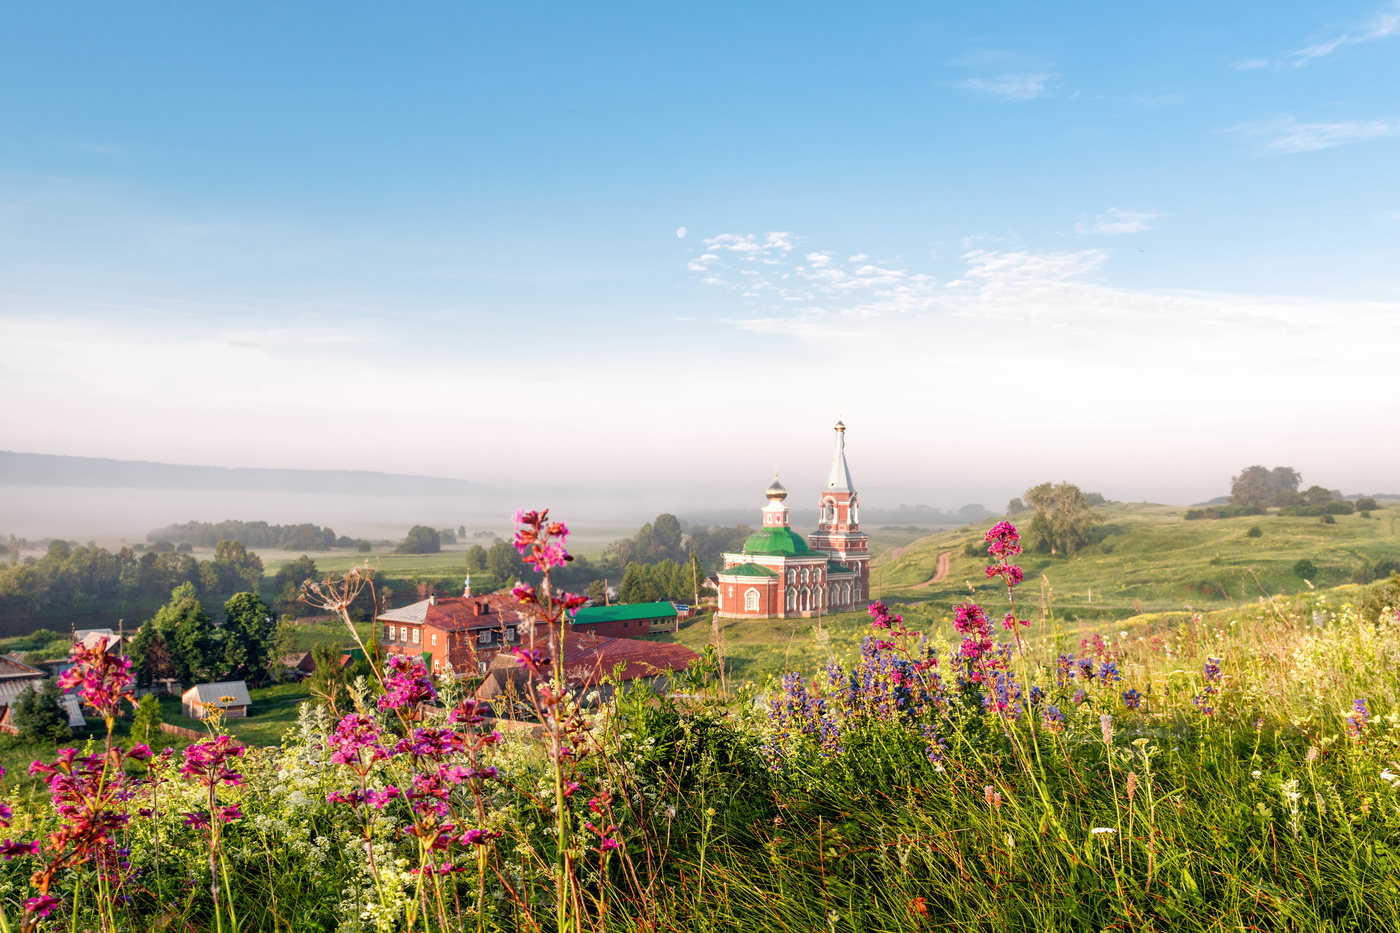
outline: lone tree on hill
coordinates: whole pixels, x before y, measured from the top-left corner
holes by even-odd
[[[1255,465],[1243,469],[1239,475],[1232,478],[1231,503],[1238,506],[1255,506],[1261,508],[1297,504],[1300,500],[1297,491],[1302,476],[1291,467],[1276,467],[1271,471],[1261,465]]]
[[[1314,562],[1306,557],[1297,561],[1292,568],[1295,575],[1305,580],[1311,580],[1315,578],[1317,574],[1317,568]]]
[[[62,741],[70,738],[72,734],[67,715],[61,704],[61,692],[55,679],[44,680],[41,690],[37,690],[31,685],[19,694],[15,705],[13,720],[21,735],[27,738],[48,741]]]
[[[420,554],[437,553],[441,551],[441,539],[438,531],[427,526],[417,525],[411,528],[398,548],[399,553],[410,554]]]
[[[1071,555],[1088,543],[1091,531],[1100,517],[1088,505],[1078,486],[1066,482],[1056,485],[1046,482],[1026,491],[1023,498],[1026,504],[1036,512],[1031,524],[1028,535],[1032,546],[1039,550],[1055,553],[1063,552]]]

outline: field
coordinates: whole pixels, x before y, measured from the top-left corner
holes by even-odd
[[[1219,609],[1251,603],[1261,596],[1295,593],[1308,587],[1292,570],[1300,558],[1312,559],[1320,571],[1312,584],[1324,588],[1349,582],[1366,560],[1400,559],[1400,507],[1377,511],[1369,520],[1356,515],[1335,516],[1335,524],[1321,524],[1317,518],[1296,518],[1273,515],[1214,520],[1183,521],[1181,507],[1130,503],[1102,506],[1101,539],[1072,557],[1026,553],[1021,562],[1032,587],[1049,586],[1060,615],[1068,619],[1111,619],[1136,614],[1193,608]],[[964,555],[964,545],[980,541],[990,522],[928,536],[898,555],[877,559],[871,573],[874,592],[903,605],[920,606],[928,616],[946,616],[957,601],[996,590],[984,578],[985,557]],[[944,582],[920,587],[934,576],[939,554],[950,553],[950,570]],[[1030,512],[1010,517],[1016,524],[1029,525]],[[1261,529],[1259,538],[1246,535],[1253,525]],[[1040,594],[1028,587],[1033,603]]]

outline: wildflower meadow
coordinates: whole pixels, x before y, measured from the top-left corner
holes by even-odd
[[[731,688],[711,651],[665,696],[648,687],[585,692],[570,686],[555,665],[562,617],[584,600],[551,587],[551,572],[567,562],[567,527],[542,511],[517,514],[515,544],[539,579],[514,591],[536,620],[514,657],[529,677],[521,721],[496,720],[454,677],[433,677],[418,659],[380,658],[351,623],[348,607],[374,580],[365,568],[307,585],[304,599],[345,618],[347,635],[379,663],[345,695],[307,704],[279,748],[243,747],[212,717],[207,737],[178,754],[122,741],[132,698],[128,661],[77,645],[63,684],[101,717],[106,734],[32,766],[47,792],[10,788],[0,809],[0,930],[8,931],[531,931],[1306,930],[1400,930],[1400,577],[1365,589],[1282,598],[1120,638],[1070,636],[1047,605],[1025,608],[1018,531],[1003,521],[985,536],[999,599],[957,607],[954,642],[910,627],[889,605],[870,605],[870,632],[854,655],[832,654],[823,670],[790,671],[763,689]]]

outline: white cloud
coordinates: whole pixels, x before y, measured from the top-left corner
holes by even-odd
[[[1269,123],[1244,126],[1237,128],[1255,135],[1270,137],[1263,145],[1267,151],[1277,153],[1291,153],[1308,152],[1358,142],[1400,135],[1400,120],[1386,119],[1382,120],[1300,123],[1290,116]]]
[[[1128,290],[1101,282],[1112,253],[1103,249],[1054,251],[974,249],[963,254],[963,274],[945,284],[926,272],[868,264],[849,267],[818,250],[788,270],[789,279],[762,280],[760,288],[751,288],[742,299],[751,316],[734,323],[743,330],[813,339],[859,333],[907,342],[909,322],[999,321],[1068,329],[1078,333],[1122,333],[1154,329],[1180,336],[1185,328],[1198,337],[1202,328],[1256,329],[1276,335],[1325,326],[1340,315],[1394,325],[1395,306],[1313,302],[1246,295]],[[1153,214],[1111,211],[1100,221],[1111,233],[1142,229]]]
[[[1252,70],[1272,66],[1294,68],[1301,68],[1315,61],[1329,56],[1340,49],[1385,38],[1400,36],[1400,0],[1393,0],[1390,6],[1354,30],[1337,35],[1298,49],[1283,56],[1276,61],[1260,58],[1252,58],[1234,62],[1231,67],[1237,70]]]
[[[1037,98],[1047,94],[1047,83],[1058,76],[1054,74],[1044,73],[1040,74],[1007,74],[992,78],[971,78],[956,82],[958,87],[975,91],[1006,100],[1023,101]]]
[[[1076,225],[1076,233],[1085,234],[1118,235],[1145,231],[1151,229],[1151,222],[1163,215],[1151,212],[1122,210],[1117,208],[1111,208],[1090,222],[1081,222]]]

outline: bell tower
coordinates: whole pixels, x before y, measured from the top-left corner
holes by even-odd
[[[811,547],[828,555],[830,559],[859,574],[862,593],[869,593],[869,563],[868,536],[859,530],[859,500],[850,475],[845,453],[846,426],[839,418],[835,428],[835,449],[827,483],[820,495],[820,518],[818,528],[810,537]]]

